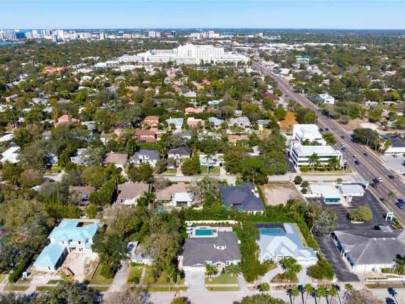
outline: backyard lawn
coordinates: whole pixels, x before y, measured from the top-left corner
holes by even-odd
[[[92,280],[91,278],[90,284],[103,285],[109,285],[112,283],[113,279],[108,279],[101,275],[101,265],[99,265],[96,270],[94,274]]]
[[[217,284],[238,284],[238,280],[237,276],[229,274],[222,274],[216,277],[212,277],[210,280],[207,276],[205,279],[205,283],[208,284],[212,285]]]
[[[220,174],[220,167],[210,167],[209,170],[209,172],[206,166],[201,166],[200,169],[202,174],[208,173],[211,174]]]

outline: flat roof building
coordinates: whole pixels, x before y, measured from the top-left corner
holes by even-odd
[[[293,125],[293,138],[300,141],[301,143],[307,141],[312,142],[316,142],[322,145],[326,145],[326,143],[321,134],[317,125],[313,124],[297,124]]]
[[[323,146],[309,146],[303,145],[299,142],[292,142],[290,149],[290,157],[295,167],[298,167],[308,165],[313,165],[311,157],[316,154],[317,158],[317,162],[322,165],[328,165],[330,160],[334,157],[336,157],[340,166],[342,165],[343,156],[341,152],[337,150],[330,146],[325,145]]]

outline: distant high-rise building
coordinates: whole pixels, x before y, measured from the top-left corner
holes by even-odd
[[[5,40],[17,40],[16,31],[14,30],[0,30],[0,39]]]
[[[105,33],[100,33],[99,35],[99,39],[102,40],[106,39],[105,38]]]
[[[171,31],[171,33],[172,37],[176,37],[177,36],[177,32],[175,31]]]

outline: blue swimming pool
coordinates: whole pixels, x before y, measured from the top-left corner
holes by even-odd
[[[196,237],[197,236],[212,236],[218,231],[215,229],[195,229],[194,233]]]
[[[281,228],[276,228],[276,227],[274,228],[261,228],[260,231],[261,234],[270,235],[277,234],[281,234],[286,232]]]

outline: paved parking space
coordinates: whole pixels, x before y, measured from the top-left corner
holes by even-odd
[[[342,282],[356,282],[360,280],[355,274],[350,271],[345,263],[333,241],[332,237],[329,235],[319,237],[315,237],[320,247],[320,249],[324,256],[326,257],[333,267],[335,271],[337,279]]]

